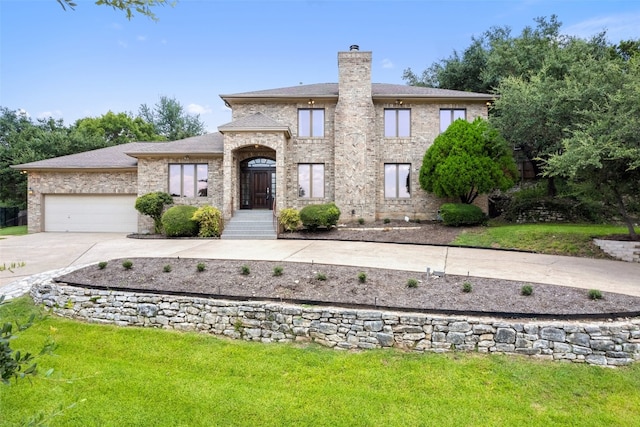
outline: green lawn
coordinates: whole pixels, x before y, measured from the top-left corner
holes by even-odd
[[[16,226],[10,227],[0,228],[0,236],[15,235],[23,235],[27,234],[27,227],[26,225],[24,226]]]
[[[605,257],[601,250],[591,241],[593,237],[617,234],[628,234],[627,227],[606,225],[550,224],[523,224],[521,225],[492,225],[488,227],[481,227],[461,234],[451,243],[456,245],[495,248],[503,248],[533,251],[539,253],[588,257]]]
[[[308,345],[263,344],[232,341],[201,334],[87,324],[51,316],[39,321],[11,344],[16,349],[38,351],[50,334],[59,346],[52,355],[38,357],[41,374],[53,367],[55,372],[48,378],[43,375],[6,386],[0,384],[0,426],[14,426],[40,413],[49,418],[62,405],[62,414],[50,420],[50,425],[79,426],[234,426],[316,425],[323,426],[415,426],[419,425],[468,426],[522,425],[531,426],[587,426],[640,425],[640,364],[614,369],[583,365],[536,361],[528,358],[455,353],[445,355],[404,353],[392,350],[344,352]],[[12,318],[25,319],[35,308],[26,297],[0,307],[2,321]]]

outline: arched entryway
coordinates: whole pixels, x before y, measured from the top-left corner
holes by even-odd
[[[240,162],[240,209],[273,209],[273,205],[276,197],[276,164],[275,160],[265,157],[254,157]]]

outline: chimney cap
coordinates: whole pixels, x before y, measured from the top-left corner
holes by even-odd
[[[350,51],[359,51],[359,45],[354,44],[350,46]]]

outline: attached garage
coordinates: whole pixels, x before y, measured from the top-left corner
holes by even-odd
[[[44,196],[44,231],[53,232],[136,232],[138,228],[138,213],[135,209],[136,195],[74,195],[50,194]]]

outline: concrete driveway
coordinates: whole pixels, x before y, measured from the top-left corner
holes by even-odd
[[[423,272],[429,267],[434,270],[444,270],[448,274],[488,277],[570,286],[640,296],[640,264],[606,260],[600,260],[493,250],[415,245],[354,242],[287,240],[203,240],[193,239],[177,240],[129,239],[123,234],[101,233],[38,233],[21,236],[11,236],[0,241],[0,266],[23,262],[26,266],[0,272],[0,295],[4,286],[31,275],[65,267],[83,265],[116,258],[133,257],[162,257],[207,258],[308,262],[394,269]]]

